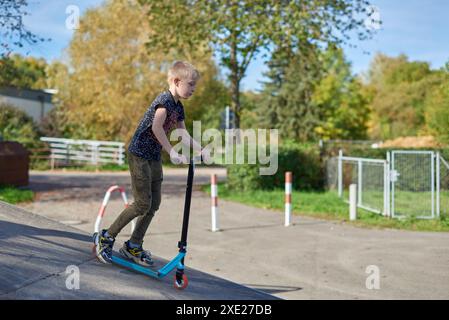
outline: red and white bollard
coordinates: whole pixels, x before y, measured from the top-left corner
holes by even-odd
[[[95,225],[94,230],[97,234],[100,230],[100,224],[103,217],[104,216],[106,207],[110,198],[112,192],[116,191],[120,192],[125,205],[126,209],[129,205],[125,191],[122,187],[115,185],[116,186],[111,186],[107,191],[103,200],[103,202],[98,214]],[[135,222],[133,219],[132,224],[132,232],[134,231],[135,227]]]
[[[217,178],[216,174],[212,174],[211,177],[211,218],[212,224],[211,228],[212,232],[214,232],[219,231],[218,214],[218,195]]]
[[[291,223],[291,203],[292,183],[292,172],[286,172],[285,175],[285,221],[284,226],[288,227]]]

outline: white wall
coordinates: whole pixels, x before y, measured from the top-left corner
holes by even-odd
[[[24,111],[33,118],[35,122],[39,123],[42,119],[41,118],[41,102],[32,100],[6,96],[0,96],[0,102],[5,103],[11,104],[19,109]],[[44,102],[44,116],[53,108],[53,104]]]

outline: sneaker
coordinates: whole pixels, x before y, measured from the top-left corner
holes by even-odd
[[[100,233],[95,233],[93,237],[93,240],[95,244],[95,248],[97,257],[101,262],[106,263],[112,263],[112,250],[115,240],[113,237],[106,237],[104,233],[108,230],[103,229]]]
[[[119,250],[122,255],[140,265],[146,267],[153,266],[154,262],[151,256],[151,252],[143,250],[142,245],[140,247],[134,248],[130,247],[129,242],[130,241],[126,241],[121,249]]]

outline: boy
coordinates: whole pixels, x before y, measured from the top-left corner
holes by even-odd
[[[135,218],[139,217],[134,231],[130,239],[126,241],[120,250],[121,254],[138,264],[150,267],[153,263],[150,252],[143,249],[143,239],[151,221],[161,202],[161,186],[163,178],[161,155],[161,149],[165,150],[170,156],[172,163],[189,163],[185,156],[177,153],[172,147],[167,137],[170,130],[177,128],[185,130],[184,109],[180,99],[188,99],[194,92],[199,73],[192,65],[186,62],[175,61],[168,72],[169,90],[163,92],[153,101],[140,122],[128,148],[128,157],[132,183],[132,190],[134,198],[134,203],[123,211],[111,226],[94,235],[94,241],[96,245],[96,253],[99,260],[105,263],[110,263],[112,258],[112,250],[115,238],[122,229]],[[194,150],[201,152],[204,158],[208,156],[197,142],[185,131],[183,134],[192,145]]]

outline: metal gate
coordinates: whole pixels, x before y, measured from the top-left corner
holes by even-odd
[[[357,206],[373,212],[396,218],[406,218],[429,219],[439,218],[440,216],[449,217],[449,164],[438,152],[429,151],[395,150],[387,153],[386,160],[344,157],[341,150],[338,159],[338,168],[337,183],[339,196],[347,200],[349,196],[348,189],[350,184],[358,184],[358,197]]]
[[[392,217],[415,217],[421,219],[432,219],[436,217],[435,196],[435,153],[432,151],[391,151],[391,211]]]

